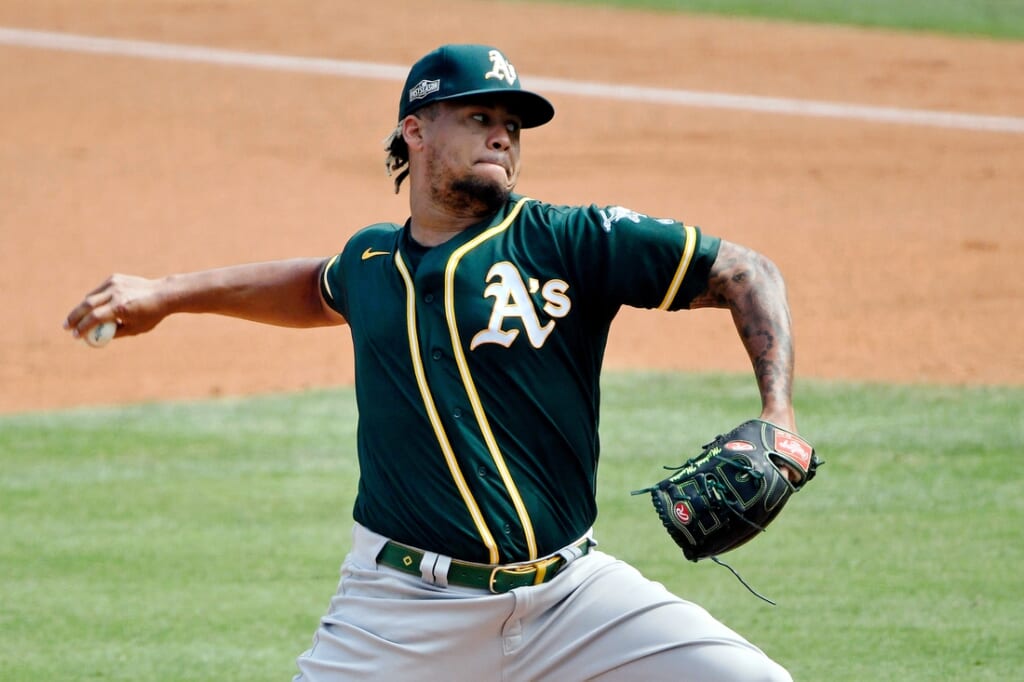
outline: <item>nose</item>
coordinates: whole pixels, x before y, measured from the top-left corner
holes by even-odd
[[[494,126],[491,131],[489,138],[489,146],[496,151],[503,151],[511,148],[511,136],[505,125],[500,124]]]

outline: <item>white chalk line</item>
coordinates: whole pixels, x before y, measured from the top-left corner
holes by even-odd
[[[682,106],[722,109],[752,112],[948,128],[990,132],[1024,133],[1024,117],[984,115],[932,110],[874,106],[825,101],[624,85],[531,76],[528,87],[544,93]],[[0,44],[21,47],[262,69],[403,82],[407,74],[409,65],[391,65],[368,62],[292,56],[229,50],[207,47],[0,27]]]

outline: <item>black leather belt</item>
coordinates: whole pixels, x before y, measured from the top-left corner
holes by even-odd
[[[496,565],[469,563],[453,559],[447,571],[447,584],[488,590],[493,593],[503,593],[515,588],[542,584],[554,578],[568,563],[563,556],[557,554],[547,558],[528,563],[509,565]],[[420,565],[425,552],[399,543],[389,541],[377,557],[377,563],[417,576],[421,576]],[[579,557],[588,554],[590,547],[589,538],[584,538],[570,547]]]

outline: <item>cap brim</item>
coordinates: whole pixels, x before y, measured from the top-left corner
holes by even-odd
[[[554,116],[554,108],[550,101],[542,96],[530,91],[522,90],[513,90],[479,89],[445,97],[438,97],[430,101],[451,101],[476,97],[506,101],[510,103],[510,109],[521,118],[523,128],[532,128],[547,124]]]

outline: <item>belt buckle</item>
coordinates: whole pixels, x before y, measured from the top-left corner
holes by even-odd
[[[488,589],[493,594],[499,594],[495,589],[495,581],[499,572],[503,572],[518,575],[525,575],[532,572],[536,573],[532,585],[538,585],[543,583],[547,574],[547,570],[563,558],[560,556],[556,555],[551,557],[528,564],[520,566],[507,567],[500,565],[494,566],[491,571],[488,582]]]

